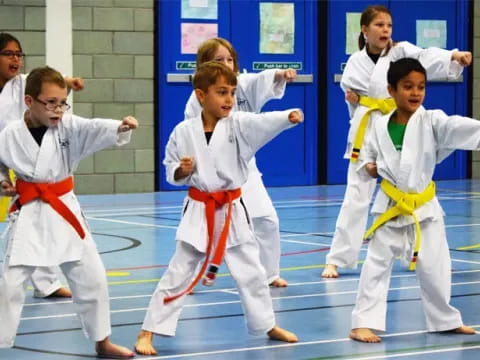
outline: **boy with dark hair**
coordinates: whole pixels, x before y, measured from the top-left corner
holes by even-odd
[[[49,67],[33,69],[27,78],[24,100],[28,108],[22,119],[11,122],[0,134],[0,190],[3,195],[15,196],[12,203],[3,275],[0,282],[0,348],[13,346],[24,302],[26,282],[37,267],[60,266],[69,284],[77,311],[86,335],[96,342],[96,353],[102,357],[128,358],[135,356],[130,350],[110,342],[110,310],[105,270],[73,189],[73,173],[80,160],[102,149],[115,145],[121,145],[129,142],[131,130],[137,128],[138,123],[135,118],[128,116],[121,121],[106,119],[85,119],[65,112],[71,107],[67,104],[67,83],[60,73]],[[15,187],[9,180],[8,169],[14,170],[17,177]]]
[[[156,351],[152,343],[154,334],[174,336],[186,293],[190,291],[200,279],[209,265],[204,283],[211,284],[215,279],[215,275],[224,258],[239,291],[249,332],[253,334],[267,334],[271,339],[289,342],[297,342],[295,334],[276,326],[266,274],[260,262],[258,246],[254,238],[250,218],[241,198],[241,188],[248,176],[248,163],[258,149],[284,130],[302,121],[303,117],[301,110],[291,110],[258,114],[239,112],[232,112],[237,81],[237,75],[223,63],[212,61],[200,65],[193,78],[195,93],[202,107],[201,114],[178,124],[170,136],[164,161],[168,180],[171,184],[189,186],[176,236],[177,243],[175,252],[151,299],[135,348],[139,354],[154,355]],[[203,258],[204,262],[199,274],[194,275]]]
[[[460,312],[450,304],[451,278],[451,265],[443,218],[444,214],[435,194],[435,185],[432,179],[435,166],[456,149],[480,150],[480,121],[456,115],[448,117],[442,110],[425,110],[422,105],[425,96],[426,71],[417,59],[404,58],[390,64],[388,72],[388,91],[396,103],[397,109],[384,116],[378,115],[372,122],[372,128],[360,157],[367,176],[383,178],[372,208],[375,221],[364,237],[368,237],[373,233],[368,249],[367,257],[362,269],[356,302],[352,315],[352,329],[350,335],[352,339],[364,342],[381,342],[380,338],[372,330],[385,331],[387,297],[390,275],[394,260],[398,255],[404,260],[410,260],[410,269],[416,269],[426,321],[427,330],[431,332],[449,331],[462,334],[474,334],[476,330],[463,324]]]

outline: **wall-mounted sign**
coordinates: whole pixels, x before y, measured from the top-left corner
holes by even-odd
[[[252,65],[252,69],[255,70],[277,69],[287,69],[291,68],[297,70],[302,70],[303,66],[303,62],[253,62]]]
[[[208,39],[213,38],[218,36],[218,24],[214,23],[181,23],[181,54],[196,54],[198,48],[201,43]]]
[[[196,61],[176,61],[176,70],[195,70],[196,68]]]

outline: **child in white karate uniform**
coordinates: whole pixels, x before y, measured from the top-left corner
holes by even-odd
[[[176,250],[151,299],[135,348],[138,353],[151,356],[157,353],[152,344],[153,335],[174,336],[186,293],[190,291],[203,274],[208,264],[207,282],[213,282],[216,271],[223,261],[223,257],[238,288],[249,332],[253,334],[267,334],[271,339],[296,343],[297,338],[294,334],[276,326],[270,293],[265,272],[260,262],[258,247],[250,223],[250,219],[241,200],[241,189],[249,174],[248,163],[258,149],[282,131],[302,121],[303,116],[300,110],[291,110],[258,114],[231,111],[234,106],[237,75],[222,63],[211,61],[199,66],[193,80],[195,92],[203,111],[195,118],[187,119],[176,126],[169,139],[164,160],[168,181],[175,185],[189,185],[189,191],[184,203],[183,215],[176,233]],[[202,260],[206,260],[199,273],[194,276]]]
[[[3,195],[15,196],[12,202],[3,275],[0,282],[0,347],[13,347],[25,296],[26,282],[37,267],[60,266],[72,291],[73,300],[86,335],[96,343],[95,348],[98,356],[132,358],[134,352],[110,342],[109,337],[111,333],[109,299],[105,270],[73,189],[73,173],[81,160],[99,150],[129,142],[131,130],[139,126],[135,118],[127,117],[121,121],[106,119],[85,119],[65,112],[70,108],[67,102],[67,85],[62,75],[52,68],[43,67],[32,70],[27,78],[24,99],[28,109],[20,119],[11,122],[0,134],[0,188]],[[17,177],[15,186],[9,180],[8,169],[14,170]]]
[[[0,131],[4,129],[11,121],[21,119],[26,107],[24,100],[24,94],[26,79],[26,75],[20,73],[23,64],[24,52],[18,39],[12,35],[7,33],[0,33]],[[71,297],[71,293],[69,289],[62,287],[55,272],[55,268],[46,267],[40,268],[33,272],[31,279],[34,289],[34,293],[35,297]],[[66,77],[65,79],[70,89],[79,90],[83,89],[83,79]],[[0,197],[0,221],[3,221],[8,211],[9,197]]]
[[[222,38],[212,38],[202,43],[199,47],[197,53],[197,67],[208,61],[221,62],[238,74],[237,79],[236,97],[232,111],[241,111],[259,113],[266,102],[273,99],[279,99],[283,97],[287,82],[294,81],[297,72],[293,69],[281,70],[275,69],[263,71],[259,73],[239,73],[239,66],[237,53],[230,42]],[[280,237],[279,220],[275,209],[262,180],[262,175],[257,167],[255,157],[249,163],[249,175],[247,181],[242,187],[242,197],[253,223],[255,238],[259,245],[261,262],[265,269],[269,285],[276,287],[284,287],[288,285],[287,281],[280,277]],[[185,107],[185,118],[195,118],[200,114],[202,109],[193,91]]]
[[[417,58],[427,70],[429,80],[458,78],[462,71],[462,66],[468,66],[471,62],[472,57],[470,52],[452,51],[436,48],[423,49],[404,41],[396,43],[392,42],[392,21],[390,11],[384,6],[374,5],[366,8],[361,15],[361,32],[359,38],[359,50],[350,56],[342,75],[341,86],[344,91],[351,119],[346,151],[344,157],[350,159],[348,168],[347,183],[344,198],[337,220],[331,248],[326,258],[326,266],[321,276],[328,278],[338,278],[337,268],[356,268],[359,255],[368,218],[368,210],[376,184],[376,179],[366,179],[358,175],[358,166],[357,159],[361,149],[363,138],[362,134],[368,134],[370,127],[369,114],[373,111],[389,112],[394,105],[387,91],[386,73],[390,62],[407,57]]]
[[[444,223],[444,213],[435,194],[435,185],[432,179],[436,164],[440,162],[456,149],[471,150],[480,150],[480,121],[456,115],[448,117],[442,110],[425,110],[422,106],[425,95],[427,72],[417,59],[405,58],[391,63],[388,73],[388,91],[398,107],[386,116],[373,115],[372,127],[360,156],[359,175],[375,178],[380,175],[383,179],[372,208],[375,221],[368,233],[373,233],[361,274],[356,302],[352,315],[352,325],[351,338],[363,342],[378,342],[382,340],[373,331],[386,331],[387,296],[394,259],[399,256],[404,260],[411,261],[410,268],[416,271],[426,322],[427,331],[434,332],[449,331],[462,334],[475,334],[474,329],[463,324],[460,312],[450,304],[451,280],[451,264]]]

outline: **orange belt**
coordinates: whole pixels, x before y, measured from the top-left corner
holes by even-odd
[[[214,243],[213,238],[215,226],[215,209],[224,205],[228,204],[227,214],[223,228],[221,233],[207,273],[202,284],[209,286],[213,285],[218,269],[222,263],[227,241],[231,218],[232,201],[241,196],[241,188],[230,190],[209,193],[201,191],[193,187],[189,187],[188,196],[195,200],[205,203],[205,213],[207,221],[208,237],[207,247],[205,260],[199,272],[187,289],[176,295],[164,298],[164,304],[176,299],[191,291],[202,277],[207,267]]]
[[[81,238],[85,239],[85,233],[80,223],[76,217],[71,211],[58,197],[73,190],[73,177],[69,177],[57,183],[35,183],[29,182],[19,179],[16,180],[16,189],[19,197],[15,203],[11,206],[10,211],[11,212],[15,211],[25,204],[29,202],[40,198],[41,200],[50,204],[54,210],[64,218],[67,222],[71,224]]]

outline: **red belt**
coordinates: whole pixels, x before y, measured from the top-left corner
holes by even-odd
[[[231,218],[232,201],[241,196],[241,188],[230,190],[209,193],[201,191],[191,186],[188,193],[192,199],[205,203],[205,213],[207,221],[208,237],[206,256],[205,260],[198,274],[188,288],[176,295],[164,298],[164,304],[176,299],[191,291],[202,277],[207,267],[214,243],[213,238],[215,226],[215,209],[224,205],[228,204],[227,214],[223,228],[221,233],[213,256],[210,262],[210,266],[203,282],[204,285],[212,285],[215,279],[218,269],[222,263],[227,241]]]
[[[19,179],[16,180],[16,189],[19,196],[16,202],[11,205],[10,212],[15,211],[28,202],[39,199],[50,204],[54,210],[68,222],[83,240],[85,237],[85,233],[79,221],[69,208],[59,199],[59,196],[63,195],[74,189],[73,177],[69,177],[57,183],[35,183],[29,182]]]

